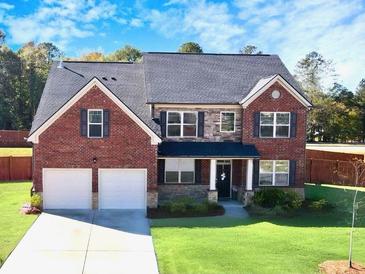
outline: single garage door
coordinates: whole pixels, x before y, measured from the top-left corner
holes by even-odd
[[[75,168],[65,169],[57,169],[43,168],[43,205],[45,209],[90,209],[92,206],[92,169],[79,169]]]
[[[99,209],[146,209],[146,177],[147,171],[144,169],[99,169]]]

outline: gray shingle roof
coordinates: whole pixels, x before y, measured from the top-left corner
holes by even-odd
[[[159,135],[159,126],[152,121],[150,117],[149,107],[146,103],[146,97],[144,85],[143,66],[140,64],[118,63],[82,62],[64,62],[64,69],[57,68],[57,63],[53,64],[48,77],[39,105],[36,115],[34,119],[30,133],[31,134],[38,128],[69,100],[92,79],[96,77],[104,84],[128,107],[155,132]],[[116,81],[112,80],[111,77],[115,77]],[[107,76],[107,81],[102,78]]]
[[[260,79],[277,74],[279,74],[286,80],[296,89],[301,92],[300,88],[292,76],[277,55],[254,55],[232,54],[201,54],[149,53],[144,55],[143,59],[148,102],[153,103],[215,103],[219,104],[226,103],[237,103],[244,98]]]
[[[296,89],[301,92],[300,88],[295,81],[278,56],[274,55],[204,54],[151,53],[144,53],[142,64],[138,64],[115,62],[64,62],[64,69],[57,68],[58,62],[52,65],[30,133],[31,134],[45,122],[95,76],[103,83],[148,126],[156,133],[160,134],[160,128],[151,118],[148,103],[198,103],[235,104],[244,98],[260,79],[273,75],[279,74],[285,79]],[[110,78],[115,76],[116,82]],[[107,80],[102,79],[107,76]]]

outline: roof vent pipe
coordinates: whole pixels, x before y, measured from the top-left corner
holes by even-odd
[[[59,69],[64,68],[63,64],[63,60],[61,58],[57,67]]]

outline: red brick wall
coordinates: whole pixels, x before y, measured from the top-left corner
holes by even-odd
[[[202,160],[201,161],[201,172],[202,184],[210,185],[210,160],[208,159],[204,159]]]
[[[306,131],[306,123],[307,111],[305,107],[279,84],[277,83],[272,86],[259,97],[252,102],[247,108],[243,110],[243,130],[242,139],[244,143],[254,143],[261,156],[261,159],[269,159],[274,160],[278,159],[287,160],[297,160],[296,177],[296,187],[303,187],[305,179],[305,153]],[[295,138],[263,138],[253,137],[253,117],[255,111],[293,112],[297,112],[297,133]],[[275,88],[281,92],[281,97],[275,100],[270,95]]]
[[[0,130],[0,147],[30,147],[33,145],[30,143],[26,142],[25,138],[27,138],[29,134],[29,131],[23,130],[25,131],[19,130]]]
[[[157,145],[151,145],[150,136],[142,129],[125,113],[101,91],[95,86],[44,132],[40,135],[38,144],[34,144],[34,169],[33,180],[36,191],[42,192],[42,168],[92,168],[93,172],[93,193],[98,191],[97,179],[98,168],[147,168],[148,172],[148,190],[157,189]],[[110,136],[105,138],[95,139],[80,136],[80,108],[110,109]],[[97,163],[93,163],[93,157],[97,157]]]
[[[233,160],[232,163],[232,185],[241,186],[245,181],[244,164],[247,164],[243,161],[245,160]]]

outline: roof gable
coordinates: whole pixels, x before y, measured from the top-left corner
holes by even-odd
[[[295,98],[306,107],[308,108],[312,107],[312,105],[310,101],[302,94],[289,84],[289,82],[284,79],[281,75],[277,74],[266,78],[260,79],[251,90],[244,99],[243,98],[240,102],[240,103],[244,109],[245,108],[252,102],[262,94],[270,87],[275,83],[278,82],[282,86]]]
[[[64,113],[69,109],[93,87],[96,86],[105,94],[116,104],[135,122],[151,137],[151,144],[157,144],[161,142],[160,137],[150,128],[129,108],[109,89],[101,82],[98,78],[94,77],[83,87],[73,96],[60,108],[50,117],[41,125],[38,128],[34,129],[28,138],[28,141],[35,143],[38,143],[39,139],[39,135],[47,129],[51,125]]]

